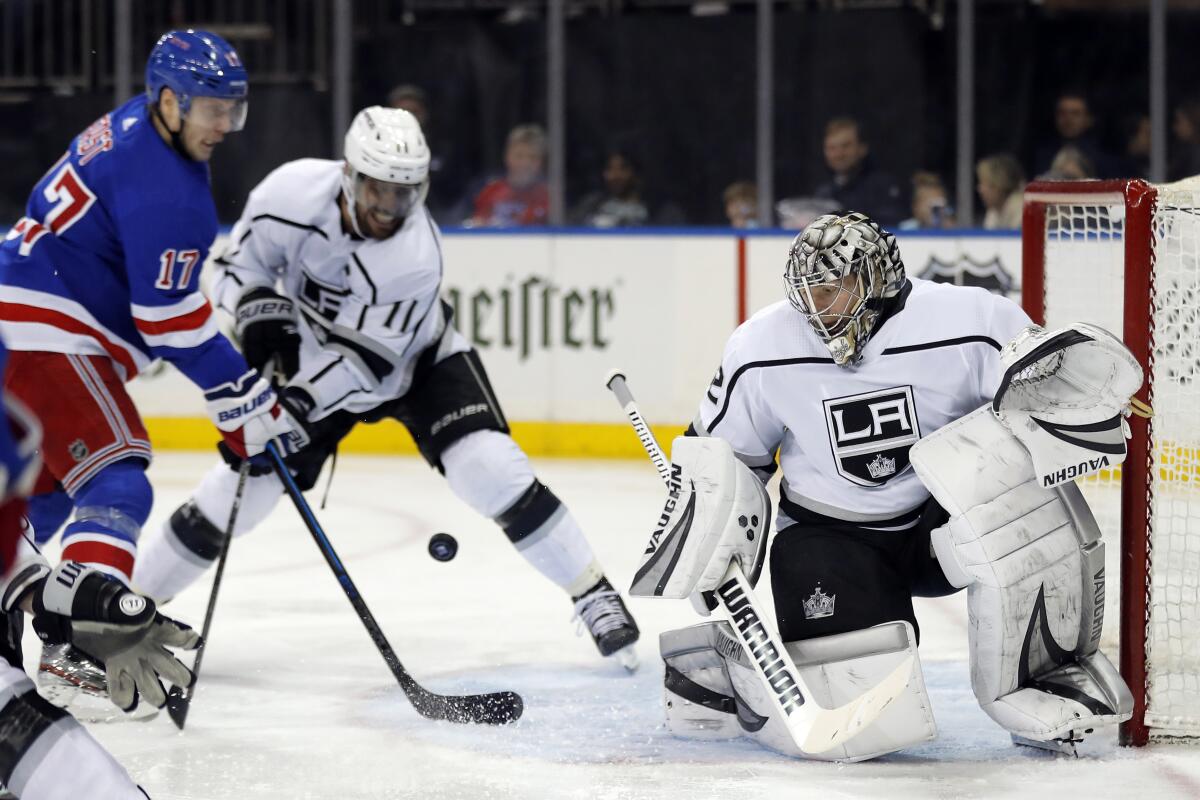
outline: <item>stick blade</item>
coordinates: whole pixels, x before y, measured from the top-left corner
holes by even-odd
[[[914,658],[910,654],[887,676],[874,687],[855,699],[838,708],[828,709],[818,707],[807,715],[803,713],[794,715],[789,722],[789,727],[801,748],[805,752],[814,754],[821,753],[843,744],[868,728],[907,687],[913,672]]]
[[[415,709],[425,718],[462,724],[478,724],[501,725],[513,723],[521,717],[524,708],[522,698],[514,692],[504,691],[480,695],[448,696],[427,693],[420,697],[410,698]]]
[[[190,696],[184,695],[184,690],[177,686],[172,686],[169,692],[166,706],[169,717],[179,730],[183,730],[190,707]]]

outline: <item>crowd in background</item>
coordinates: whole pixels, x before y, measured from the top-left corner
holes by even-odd
[[[823,157],[828,179],[776,202],[774,221],[783,228],[800,228],[820,214],[852,210],[864,212],[885,225],[900,230],[944,230],[959,227],[943,176],[934,170],[918,170],[904,180],[876,162],[864,126],[852,116],[830,118],[824,125]],[[980,227],[993,231],[1020,228],[1023,191],[1030,175],[1041,181],[1148,177],[1151,123],[1144,113],[1123,121],[1124,151],[1107,150],[1096,135],[1096,122],[1086,92],[1063,90],[1054,103],[1054,136],[1037,144],[1032,163],[1024,166],[1015,154],[1000,152],[982,157],[975,166],[976,189],[983,215]],[[431,133],[433,183],[428,204],[441,225],[469,227],[512,227],[545,225],[550,207],[546,176],[547,140],[544,129],[534,122],[514,126],[504,143],[502,168],[493,174],[465,176],[456,168],[454,155]],[[689,223],[680,207],[646,184],[636,147],[630,143],[613,143],[598,166],[594,188],[571,205],[567,221],[574,226],[606,228],[685,225]],[[1200,174],[1200,100],[1183,102],[1173,113],[1170,180]],[[754,183],[743,179],[726,186],[721,199],[728,225],[735,228],[758,227],[758,192]],[[408,83],[391,90],[388,104],[411,111],[425,127],[430,119],[430,101],[422,88]]]

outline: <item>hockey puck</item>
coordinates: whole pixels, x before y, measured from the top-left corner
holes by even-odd
[[[445,562],[454,559],[458,549],[458,544],[455,538],[447,533],[441,532],[433,535],[429,541],[428,550],[431,556],[436,560]]]

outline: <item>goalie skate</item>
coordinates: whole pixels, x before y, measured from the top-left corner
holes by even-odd
[[[580,596],[573,598],[575,605],[575,618],[581,623],[577,634],[582,635],[582,629],[586,626],[602,656],[612,656],[630,672],[636,670],[638,663],[634,647],[640,635],[638,628],[620,596],[607,579],[602,577],[593,587]]]

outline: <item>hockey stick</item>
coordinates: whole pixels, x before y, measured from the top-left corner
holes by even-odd
[[[763,620],[759,603],[739,564],[731,561],[714,593],[719,607],[727,618],[736,637],[745,649],[777,712],[800,750],[812,754],[821,753],[844,743],[867,728],[906,687],[912,674],[913,660],[911,655],[876,686],[857,698],[838,708],[827,709],[817,703],[779,637]],[[647,453],[665,483],[669,478],[668,461],[641,414],[621,372],[613,369],[606,378],[606,386],[612,391],[628,417]]]
[[[374,643],[414,708],[423,716],[430,719],[462,723],[507,724],[519,719],[523,710],[523,701],[519,695],[510,691],[461,696],[436,694],[424,688],[412,677],[401,663],[350,577],[285,464],[275,444],[267,444],[267,452],[286,491]]]
[[[224,571],[250,465],[249,460],[244,460],[239,470],[238,485],[231,507],[229,519],[220,551],[201,632],[201,639],[197,649],[192,669],[193,679],[191,686],[186,689],[173,685],[168,695],[167,713],[178,729],[183,730],[189,710],[191,701],[195,694],[200,674],[200,670],[215,609],[216,602]]]

